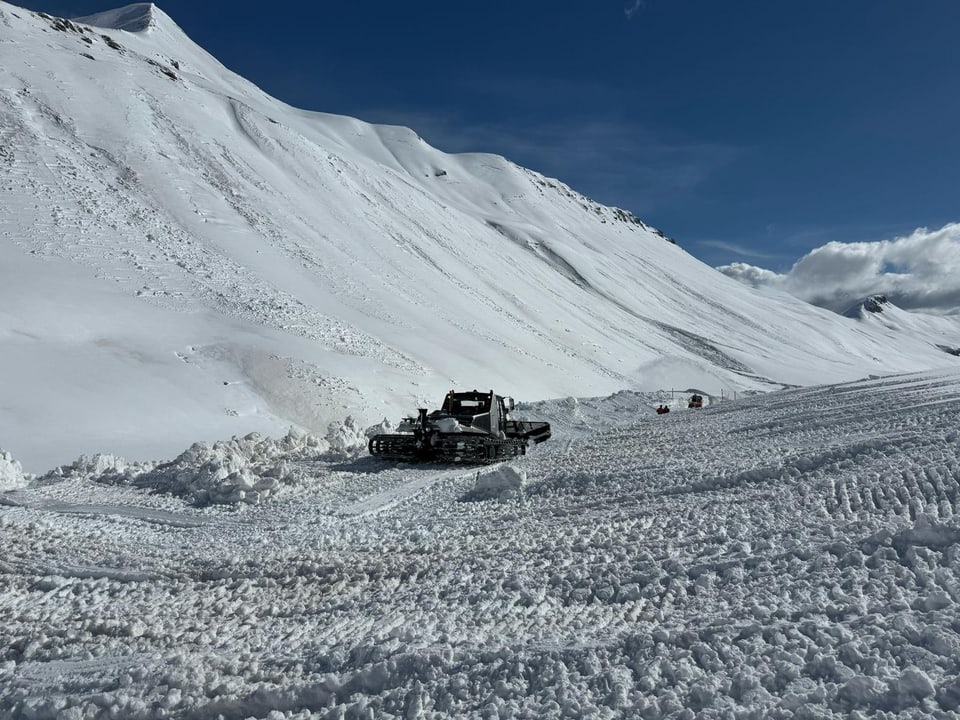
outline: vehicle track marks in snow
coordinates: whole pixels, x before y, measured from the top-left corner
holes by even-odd
[[[244,717],[277,709],[324,714],[334,700],[347,717],[373,714],[481,717],[492,702],[501,717],[671,717],[695,706],[704,717],[850,717],[855,711],[897,718],[954,718],[960,691],[960,612],[957,413],[951,405],[918,402],[960,385],[960,374],[943,373],[887,383],[882,394],[871,385],[784,391],[659,418],[639,397],[557,402],[540,407],[568,420],[554,440],[515,461],[527,482],[511,493],[466,501],[475,469],[390,464],[366,457],[351,461],[293,460],[282,486],[261,505],[211,506],[196,512],[211,521],[194,528],[105,516],[111,499],[175,514],[186,509],[181,497],[79,479],[21,489],[0,510],[0,539],[12,552],[0,565],[6,589],[0,596],[0,705],[17,708],[15,716],[41,715],[50,697],[79,712],[94,696],[118,714],[159,707],[173,717]],[[99,658],[145,657],[143,672],[97,668]],[[90,514],[43,510],[43,504],[83,506]],[[45,681],[46,667],[65,678]]]
[[[437,473],[433,470],[420,470],[413,472],[416,476],[411,479],[396,485],[376,494],[360,500],[338,510],[337,514],[346,517],[368,517],[394,508],[418,495],[426,489],[452,479],[457,479],[473,475],[468,471],[460,468]]]

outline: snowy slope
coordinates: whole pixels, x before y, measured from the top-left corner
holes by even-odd
[[[893,303],[885,295],[874,295],[848,309],[844,314],[860,321],[878,332],[885,333],[892,341],[923,342],[935,345],[948,354],[960,357],[960,347],[957,343],[956,324],[955,317],[945,316],[934,316],[904,311]]]
[[[247,439],[189,452],[171,466],[129,469],[109,458],[51,475],[26,489],[0,495],[0,716],[12,718],[95,717],[154,718],[626,718],[957,718],[960,705],[960,438],[958,434],[959,372],[955,370],[772,393],[658,417],[650,408],[656,397],[626,391],[604,398],[543,402],[535,411],[554,420],[557,436],[517,462],[488,469],[393,466],[366,456],[320,455],[310,438]],[[206,505],[214,471],[227,466],[270,494],[260,505]]]
[[[328,424],[352,416],[367,424],[436,402],[449,387],[495,389],[525,399],[602,395],[621,389],[697,388],[714,395],[834,381],[957,363],[937,345],[960,346],[960,329],[941,343],[904,341],[879,328],[812,307],[784,294],[756,292],[712,270],[626,212],[599,205],[556,181],[492,155],[449,155],[427,145],[412,130],[290,108],[224,68],[153,4],[139,4],[72,23],[0,3],[0,180],[4,196],[0,250],[0,375],[6,378],[0,410],[0,444],[35,473],[97,450],[142,459],[170,457],[192,441],[255,431],[280,435],[290,423],[323,434]]]

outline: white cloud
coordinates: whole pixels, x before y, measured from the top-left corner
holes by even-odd
[[[742,283],[755,288],[762,287],[780,287],[785,277],[772,271],[740,262],[736,262],[716,268],[718,270]]]
[[[736,263],[719,268],[721,272],[754,287],[765,286],[784,290],[809,302],[841,312],[869,294],[883,293],[895,304],[905,309],[942,314],[960,314],[960,223],[951,223],[937,230],[917,229],[910,235],[889,240],[850,243],[830,242],[811,251],[793,265],[789,272],[783,275],[742,263]]]
[[[635,14],[643,8],[645,4],[645,0],[635,0],[630,7],[626,7],[624,11],[628,19],[632,19]]]
[[[761,252],[750,248],[733,243],[720,240],[703,240],[696,243],[700,246],[716,248],[745,257],[751,257],[763,259],[768,259],[776,257],[775,255]],[[742,265],[742,263],[733,263],[733,265]]]

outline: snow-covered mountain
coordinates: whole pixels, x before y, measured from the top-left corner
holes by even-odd
[[[437,402],[448,388],[493,388],[525,400],[607,394],[623,389],[696,388],[715,395],[844,380],[955,364],[960,328],[953,318],[933,326],[922,316],[897,315],[898,327],[874,320],[842,317],[781,294],[750,289],[710,268],[629,213],[600,205],[554,180],[490,154],[449,155],[429,146],[413,130],[290,108],[230,71],[191,41],[163,11],[148,2],[70,22],[0,2],[0,269],[0,444],[34,473],[97,450],[146,459],[170,456],[193,442],[255,431],[284,432],[291,423],[317,432],[349,415],[367,424]]]
[[[960,705],[960,451],[956,409],[960,396],[960,335],[954,318],[924,318],[873,295],[840,316],[783,294],[749,289],[705,266],[628,213],[598,205],[562,184],[490,155],[444,155],[407,130],[289,108],[220,66],[153,5],[135,5],[74,23],[0,4],[0,619],[0,718],[646,718],[952,718]],[[363,424],[436,402],[449,386],[494,388],[522,399],[524,412],[552,423],[553,438],[522,458],[484,468],[386,462],[365,454]],[[708,395],[705,408],[687,409],[685,387]],[[910,375],[875,376],[943,365]]]

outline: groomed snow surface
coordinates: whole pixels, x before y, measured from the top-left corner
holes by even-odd
[[[606,398],[557,401],[520,407],[523,415],[552,420],[555,437],[516,462],[485,468],[391,464],[366,456],[361,429],[347,424],[321,439],[296,433],[274,440],[254,436],[190,449],[171,463],[131,465],[116,457],[88,458],[0,495],[0,718],[249,718],[956,718],[960,695],[959,372],[952,370],[755,395],[688,411],[678,395],[668,416],[652,410],[671,397],[624,392]]]

